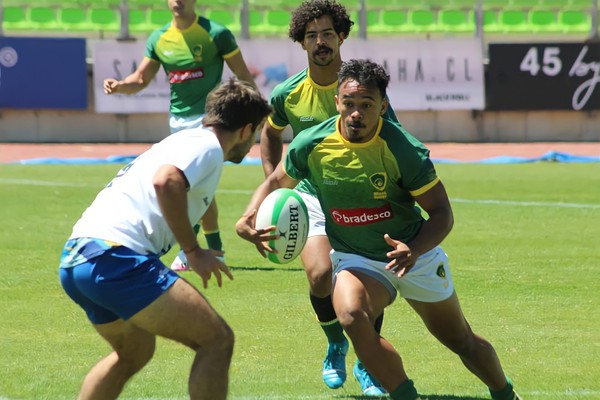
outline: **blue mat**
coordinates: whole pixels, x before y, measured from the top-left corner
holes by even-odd
[[[551,151],[541,156],[528,158],[527,157],[499,156],[473,161],[466,162],[449,159],[433,159],[434,163],[442,164],[443,163],[457,163],[500,164],[546,162],[583,163],[600,162],[600,156],[581,156]],[[109,164],[113,163],[126,164],[135,159],[136,155],[124,155],[122,156],[110,156],[106,158],[37,158],[18,161],[12,164]],[[252,157],[246,157],[242,162],[243,165],[261,165],[261,158]]]

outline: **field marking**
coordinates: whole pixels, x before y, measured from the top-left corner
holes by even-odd
[[[531,201],[514,201],[506,200],[450,198],[451,202],[457,203],[476,204],[503,205],[531,207],[546,207],[567,208],[590,209],[600,209],[600,204],[573,203],[553,202]],[[63,182],[36,180],[0,178],[0,184],[10,184],[36,186],[48,186],[71,187],[101,187],[101,185],[94,185],[82,183]],[[223,190],[217,190],[217,194],[238,194],[251,195],[255,192],[252,190],[244,190],[227,189]]]

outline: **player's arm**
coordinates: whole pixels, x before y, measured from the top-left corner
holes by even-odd
[[[199,246],[196,236],[187,214],[188,207],[187,192],[189,188],[188,180],[180,169],[172,165],[162,165],[153,176],[152,182],[155,189],[158,203],[165,220],[187,257],[188,265],[202,278],[205,289],[212,273],[214,275],[220,288],[222,284],[221,271],[232,280],[233,278],[227,267],[217,259],[211,250],[203,249]]]
[[[236,233],[244,239],[254,243],[263,257],[266,257],[266,251],[272,251],[265,242],[279,238],[277,234],[271,234],[275,229],[274,225],[261,229],[255,229],[255,219],[258,208],[268,194],[278,188],[293,188],[298,184],[299,180],[294,179],[286,174],[281,162],[272,174],[268,176],[264,182],[256,189],[243,215],[236,223]]]
[[[260,145],[261,160],[265,177],[269,177],[274,171],[277,166],[281,161],[283,148],[283,130],[272,126],[267,120],[261,132]]]
[[[110,95],[115,93],[128,94],[135,94],[147,87],[152,80],[154,79],[160,68],[161,64],[157,61],[147,57],[144,57],[136,70],[124,79],[120,81],[111,77],[104,80],[103,87],[105,93]]]
[[[435,247],[441,243],[451,230],[454,222],[452,210],[444,185],[439,180],[431,188],[424,192],[413,197],[419,205],[430,217],[423,223],[417,235],[408,243],[404,243],[389,237],[389,235],[385,234],[385,239],[388,244],[394,248],[386,255],[393,260],[385,267],[395,272],[398,276],[402,276],[407,273],[421,255]]]
[[[226,63],[229,68],[238,79],[245,81],[251,84],[255,87],[257,87],[253,77],[246,64],[243,58],[241,51],[240,51],[235,54],[225,59]]]

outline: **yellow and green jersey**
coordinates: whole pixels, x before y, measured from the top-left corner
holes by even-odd
[[[283,130],[287,125],[291,126],[294,137],[304,130],[312,127],[338,114],[334,98],[337,93],[337,80],[326,86],[322,86],[311,80],[308,68],[292,76],[274,88],[271,95],[271,103],[273,107],[273,112],[269,117],[270,126]],[[315,193],[309,182],[303,181],[295,188],[301,191],[309,193]],[[384,118],[399,123],[392,107],[388,106]]]
[[[340,118],[335,116],[320,124],[301,132],[289,145],[284,163],[285,172],[293,179],[308,180],[315,190],[325,216],[327,235],[334,250],[361,255],[374,260],[388,262],[386,255],[390,248],[382,237],[387,233],[393,238],[405,242],[410,241],[418,232],[424,219],[413,197],[427,191],[439,181],[434,166],[429,157],[429,150],[419,141],[397,123],[381,118],[376,133],[372,139],[364,143],[350,143],[342,137],[339,128]]]
[[[170,110],[171,114],[179,116],[187,116],[204,114],[206,97],[211,90],[221,82],[224,65],[224,60],[234,55],[240,51],[233,34],[224,26],[200,16],[196,22],[184,30],[179,30],[169,23],[153,32],[147,40],[145,56],[161,63],[169,79],[171,91]]]

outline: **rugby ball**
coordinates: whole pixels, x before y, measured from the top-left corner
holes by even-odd
[[[279,188],[270,193],[262,202],[257,212],[255,226],[258,230],[273,225],[278,228],[272,233],[277,233],[280,235],[279,239],[269,241],[268,245],[273,249],[278,251],[274,253],[267,252],[267,257],[269,261],[278,264],[285,264],[290,262],[296,258],[301,252],[307,240],[308,230],[308,214],[306,205],[299,194],[292,189],[284,188]]]

